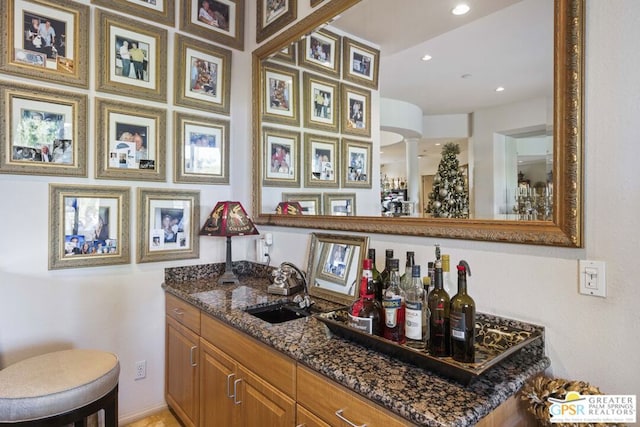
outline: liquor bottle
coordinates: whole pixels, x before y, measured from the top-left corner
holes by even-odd
[[[412,284],[412,268],[415,263],[415,252],[411,251],[406,251],[406,258],[405,269],[400,279],[400,285],[402,289],[406,292],[410,288]]]
[[[389,261],[390,273],[389,287],[384,290],[383,299],[383,306],[385,322],[383,328],[383,337],[402,345],[405,341],[405,298],[404,293],[400,287],[400,276],[398,271],[399,263],[398,259],[393,258]]]
[[[362,306],[358,314],[360,324],[365,326],[364,331],[370,334],[381,336],[382,334],[382,323],[383,315],[381,303],[375,299],[375,294],[376,288],[373,279],[369,277],[367,286],[361,288],[362,302]],[[373,264],[371,259],[366,259],[363,263],[363,269],[371,271]]]
[[[431,355],[441,357],[450,355],[450,331],[449,320],[450,301],[448,293],[443,288],[443,281],[441,260],[439,258],[435,263],[435,286],[428,296],[428,307],[430,311],[430,329],[429,350]]]
[[[382,281],[383,290],[387,288],[388,286],[390,273],[389,264],[389,260],[393,258],[395,252],[391,249],[386,249],[385,252],[385,267],[381,273],[380,275],[381,283]]]
[[[363,298],[367,291],[368,283],[371,276],[371,270],[367,270],[365,267],[366,260],[363,260],[363,270],[359,290],[359,295],[357,299],[352,303],[349,309],[349,325],[354,327],[354,322],[357,323],[357,321],[353,319],[357,317],[359,312],[362,307],[363,303]]]
[[[380,272],[376,269],[376,250],[371,247],[368,251],[368,258],[372,260],[372,270],[371,268],[373,278],[373,282],[375,289],[375,297],[377,301],[381,304],[382,298],[383,284],[382,284]]]
[[[475,360],[475,301],[467,294],[467,274],[471,276],[470,268],[466,261],[462,260],[457,267],[458,273],[458,293],[451,299],[450,310],[451,346],[451,352],[454,360],[467,363],[473,363]]]
[[[450,273],[450,256],[447,254],[442,254],[442,263],[443,283],[443,287],[446,292],[451,296],[454,288],[453,284],[453,279]]]
[[[411,286],[405,291],[406,317],[405,327],[406,341],[406,345],[415,349],[424,350],[428,339],[427,315],[428,309],[426,302],[426,296],[420,275],[420,266],[415,264],[412,268],[412,279]]]
[[[432,288],[432,282],[430,277],[426,276],[425,276],[423,277],[422,278],[422,284],[425,291],[425,299],[426,297]]]
[[[432,287],[435,282],[435,278],[434,277],[435,273],[434,266],[434,262],[430,261],[428,262],[428,266],[427,273],[428,271],[428,276],[430,279],[430,284]]]

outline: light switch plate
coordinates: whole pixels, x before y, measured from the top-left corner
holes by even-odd
[[[606,297],[606,285],[605,264],[603,261],[579,260],[579,292],[584,295]]]

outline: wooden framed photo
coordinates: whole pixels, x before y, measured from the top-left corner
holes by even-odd
[[[152,189],[138,188],[138,222],[137,245],[138,249],[136,259],[138,263],[197,258],[199,257],[199,243],[198,232],[200,216],[200,191]]]
[[[86,95],[63,91],[17,84],[0,82],[0,109],[2,116],[0,130],[0,173],[15,174],[87,177],[87,104],[88,100]]]
[[[180,21],[180,29],[186,32],[200,37],[208,41],[212,41],[233,48],[240,50],[244,50],[244,0],[183,0],[183,4],[180,8],[181,12]]]
[[[371,142],[358,141],[342,138],[342,157],[343,163],[342,167],[343,173],[342,182],[342,186],[346,188],[372,188],[372,181],[371,177],[372,165],[372,146]]]
[[[221,184],[229,184],[229,139],[230,121],[178,112],[174,112],[175,145],[174,150],[174,181],[178,183]]]
[[[112,179],[158,181],[166,181],[166,110],[152,107],[97,98],[95,103],[96,115],[96,179]]]
[[[343,59],[344,64],[342,76],[344,80],[351,82],[377,90],[378,86],[379,62],[379,58],[380,54],[379,50],[356,41],[344,36]]]
[[[318,129],[337,133],[339,129],[340,106],[339,97],[339,83],[304,71],[303,78],[304,104],[304,127]]]
[[[49,189],[49,198],[51,225],[49,231],[49,270],[82,267],[89,267],[122,264],[128,264],[130,260],[129,227],[129,209],[130,191],[128,187],[108,187],[50,184]]]
[[[257,17],[256,40],[257,44],[261,42],[297,19],[297,0],[257,0]]]
[[[305,150],[305,187],[339,187],[339,161],[338,138],[326,136],[309,134],[305,134],[305,140],[304,144]]]
[[[297,44],[293,42],[290,46],[283,48],[271,56],[270,59],[288,63],[296,66],[296,60]]]
[[[368,90],[349,85],[342,83],[341,88],[342,101],[341,110],[341,128],[343,133],[347,134],[367,137],[371,137],[371,92]]]
[[[322,198],[321,194],[317,193],[282,193],[282,201],[294,201],[299,203],[302,209],[304,215],[322,215]]]
[[[298,62],[300,66],[329,75],[333,77],[340,77],[341,40],[341,36],[324,29],[314,32],[300,40],[298,50],[299,60]]]
[[[267,186],[290,187],[300,187],[300,133],[276,128],[263,128],[262,132],[263,138],[263,150],[265,162],[263,166],[264,173],[263,178],[263,185]]]
[[[139,16],[144,18],[150,20],[173,27],[175,24],[175,0],[91,0],[92,4],[118,11],[131,16]]]
[[[347,277],[353,257],[353,245],[337,243],[328,243],[323,246],[320,257],[322,261],[317,272],[317,276],[341,285],[347,286]]]
[[[96,90],[105,92],[162,102],[166,102],[167,96],[167,31],[144,23],[97,9],[96,14],[97,29],[96,34]]]
[[[323,193],[324,205],[324,215],[341,216],[356,216],[356,204],[355,206],[356,197],[355,193]]]
[[[0,15],[3,28],[0,58],[0,71],[19,76],[85,88],[89,86],[89,7],[69,0],[3,0],[0,4]]]
[[[175,76],[175,105],[228,115],[230,111],[230,95],[231,63],[232,51],[177,34],[175,48],[176,67]]]
[[[280,65],[267,62],[262,66],[262,104],[261,108],[263,121],[267,121],[295,126],[299,126],[299,74],[298,70]]]

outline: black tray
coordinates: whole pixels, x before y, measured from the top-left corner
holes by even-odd
[[[338,336],[356,342],[374,350],[434,372],[464,385],[468,384],[501,361],[514,354],[542,337],[541,331],[528,331],[509,326],[486,321],[476,321],[475,363],[464,363],[456,361],[449,357],[433,357],[426,351],[417,350],[404,345],[399,345],[382,337],[371,335],[348,326],[348,313],[346,309],[325,313],[313,315],[317,319],[326,324],[329,329]]]

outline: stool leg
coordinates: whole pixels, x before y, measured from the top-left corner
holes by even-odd
[[[87,418],[82,418],[82,419],[75,422],[74,423],[74,427],[87,427]]]
[[[118,418],[117,420],[118,412],[118,387],[116,386],[112,392],[112,397],[109,403],[105,406],[104,410],[105,418],[105,427],[117,427],[118,423]]]

